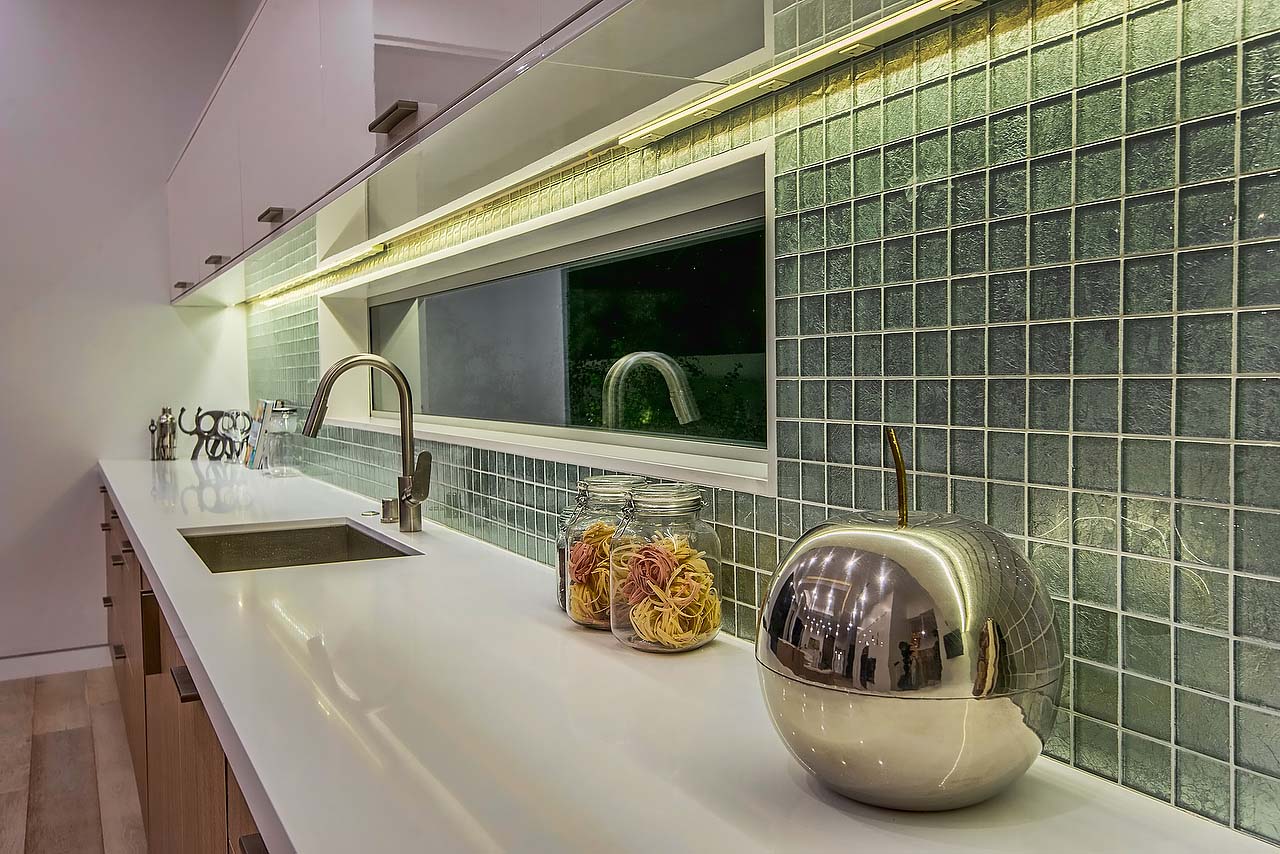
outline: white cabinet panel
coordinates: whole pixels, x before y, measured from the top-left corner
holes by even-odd
[[[372,4],[367,0],[320,0],[320,36],[323,130],[309,141],[323,148],[320,160],[323,169],[324,191],[355,171],[374,155],[376,138],[366,127],[378,112],[374,99],[374,56]]]
[[[198,281],[216,269],[204,263],[206,258],[215,254],[233,258],[245,247],[242,225],[238,118],[234,93],[224,86],[210,105],[167,185],[172,281]]]
[[[239,133],[241,160],[242,209],[246,240],[250,244],[269,233],[273,225],[257,222],[257,217],[268,207],[280,207],[290,213],[302,209],[328,187],[324,150],[321,144],[323,115],[319,0],[267,0],[228,75],[241,95]]]

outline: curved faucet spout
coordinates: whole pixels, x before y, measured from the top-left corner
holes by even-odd
[[[402,472],[398,480],[398,503],[400,531],[410,532],[421,531],[421,504],[427,497],[430,481],[431,454],[423,452],[415,468],[413,449],[413,409],[411,388],[405,374],[393,363],[380,355],[365,353],[346,357],[333,364],[320,378],[315,396],[302,429],[302,435],[313,438],[318,435],[326,414],[328,401],[334,384],[341,375],[354,368],[367,367],[379,370],[388,375],[397,389],[399,406]],[[397,521],[384,516],[383,521]]]
[[[641,365],[649,365],[658,371],[666,383],[674,412],[680,424],[687,424],[700,419],[700,412],[688,381],[687,373],[673,358],[666,354],[654,351],[637,351],[621,357],[610,366],[604,378],[602,423],[605,428],[616,428],[621,421],[621,393],[627,376],[634,367]]]

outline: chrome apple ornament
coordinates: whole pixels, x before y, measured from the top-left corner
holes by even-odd
[[[1005,536],[985,524],[954,515],[907,512],[906,471],[893,430],[886,430],[898,477],[898,512],[862,512],[824,522],[800,537],[776,570],[762,608],[755,650],[761,687],[776,728],[795,759],[832,789],[864,803],[904,810],[944,810],[973,804],[991,797],[1021,776],[1038,756],[1053,726],[1060,692],[1063,655],[1050,600],[1032,568]]]

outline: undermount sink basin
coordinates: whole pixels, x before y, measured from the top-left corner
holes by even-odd
[[[180,533],[210,571],[216,573],[317,564],[342,563],[384,558],[420,555],[418,551],[378,536],[345,520],[333,519],[289,524],[285,526],[249,526],[189,529]]]

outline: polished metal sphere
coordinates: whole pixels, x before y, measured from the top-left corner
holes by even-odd
[[[989,798],[1021,776],[1036,758],[1053,726],[1060,691],[1063,656],[1050,599],[1026,560],[1002,534],[987,525],[958,516],[920,513],[907,520],[904,500],[902,513],[864,512],[823,523],[800,537],[776,571],[762,607],[756,646],[758,669],[766,703],[779,734],[799,763],[836,791],[864,803],[905,810],[941,810],[966,806]]]

